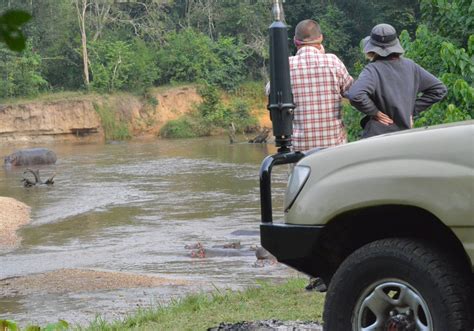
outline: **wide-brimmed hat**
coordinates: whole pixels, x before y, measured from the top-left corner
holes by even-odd
[[[372,30],[370,35],[363,39],[364,51],[366,53],[373,52],[383,57],[385,57],[393,53],[403,54],[404,50],[401,45],[397,36],[396,31],[394,27],[388,24],[377,24]]]

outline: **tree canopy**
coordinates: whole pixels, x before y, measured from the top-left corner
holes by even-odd
[[[124,1],[96,0],[0,0],[0,41],[4,41],[12,49],[24,49],[21,53],[13,52],[2,45],[0,49],[0,97],[31,95],[43,91],[90,89],[106,92],[119,90],[140,91],[152,86],[177,82],[205,82],[229,90],[235,89],[243,80],[267,80],[268,28],[271,22],[271,1],[251,0],[245,1],[223,0],[146,0]],[[438,76],[448,85],[450,91],[447,100],[434,108],[438,111],[436,118],[425,117],[418,125],[449,120],[444,109],[449,109],[451,118],[468,118],[473,116],[473,96],[474,3],[469,0],[366,0],[290,0],[284,4],[290,39],[299,20],[311,18],[320,22],[324,34],[326,51],[337,54],[355,77],[365,63],[359,45],[361,39],[370,33],[371,27],[382,22],[392,24],[399,33],[407,56]],[[290,49],[294,53],[294,46],[289,42]]]

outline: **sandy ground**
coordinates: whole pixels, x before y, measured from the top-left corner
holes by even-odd
[[[0,297],[5,296],[17,296],[19,295],[26,296],[39,293],[58,294],[88,292],[108,290],[136,288],[147,288],[171,285],[187,285],[187,282],[180,280],[172,280],[160,277],[120,272],[101,271],[82,269],[61,269],[50,272],[25,276],[7,278],[0,281]]]
[[[6,249],[10,249],[15,247],[19,244],[20,240],[16,233],[16,230],[23,225],[29,222],[30,218],[30,207],[12,198],[4,197],[0,197],[0,251]]]

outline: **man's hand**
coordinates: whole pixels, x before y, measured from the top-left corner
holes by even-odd
[[[378,111],[374,117],[376,120],[385,125],[390,125],[394,123],[392,119],[388,116],[385,114],[379,111]]]

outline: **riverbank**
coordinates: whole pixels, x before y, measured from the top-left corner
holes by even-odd
[[[38,143],[55,141],[88,142],[99,142],[105,139],[114,140],[146,135],[155,135],[166,122],[179,117],[193,110],[194,105],[202,101],[194,86],[180,86],[174,87],[151,89],[145,96],[139,96],[127,93],[119,93],[107,95],[76,93],[61,93],[41,96],[37,99],[13,100],[3,103],[0,107],[0,142],[31,142]]]
[[[284,328],[286,324],[293,329],[303,328],[307,323],[300,321],[311,321],[312,331],[322,330],[322,328],[315,328],[322,320],[322,314],[324,299],[324,294],[312,291],[308,292],[304,288],[307,283],[307,278],[293,278],[283,283],[262,283],[257,287],[252,287],[242,291],[217,291],[210,293],[191,294],[168,305],[147,310],[138,311],[122,321],[109,322],[99,319],[85,327],[79,327],[78,330],[85,331],[151,330],[206,330],[210,328],[216,328],[221,325],[221,330],[231,330],[230,325],[245,321],[265,321],[277,319],[283,321],[297,321],[299,322],[280,323]],[[226,323],[228,328],[223,328]]]
[[[17,229],[30,221],[30,209],[27,205],[12,198],[4,197],[0,197],[0,251],[12,249],[18,245],[20,240],[16,233]]]
[[[80,331],[110,331],[141,330],[260,330],[301,330],[322,331],[321,321],[325,295],[314,291],[308,292],[304,288],[308,279],[304,278],[292,278],[282,283],[263,282],[258,285],[241,291],[219,290],[209,293],[202,292],[188,295],[180,299],[173,300],[170,304],[146,309],[140,309],[123,320],[107,321],[98,316],[95,321],[86,326],[69,325],[69,329]]]
[[[41,95],[34,99],[18,99],[4,100],[0,104],[0,142],[5,143],[14,142],[35,143],[56,142],[60,141],[73,142],[101,142],[105,140],[118,140],[148,137],[157,137],[161,129],[168,123],[196,112],[197,108],[203,101],[196,85],[181,85],[177,86],[165,86],[150,89],[142,95],[136,95],[128,93],[101,94],[93,93],[65,92]],[[271,127],[265,105],[265,101],[262,93],[256,93],[253,87],[260,84],[252,82],[242,86],[233,96],[221,91],[221,97],[225,103],[231,103],[236,99],[240,100],[244,99],[248,102],[251,114],[256,118],[256,123],[261,126]]]

